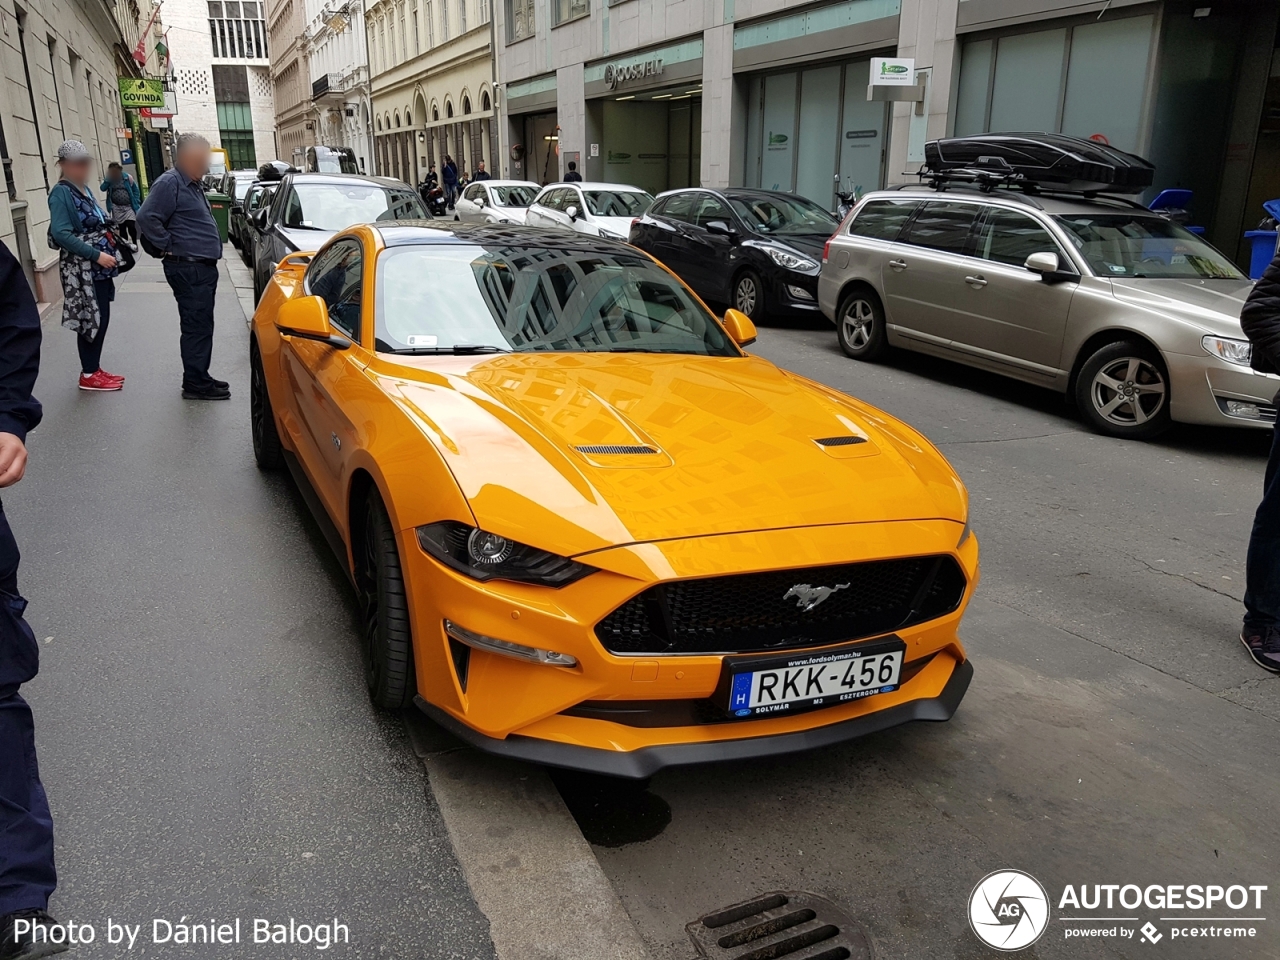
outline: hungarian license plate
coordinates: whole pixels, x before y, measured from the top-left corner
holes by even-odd
[[[823,708],[898,689],[906,646],[897,636],[813,652],[726,659],[720,704],[735,718],[760,717]]]

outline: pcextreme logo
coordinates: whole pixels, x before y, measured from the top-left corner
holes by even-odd
[[[1044,934],[1049,922],[1049,897],[1043,886],[1031,875],[1018,870],[1006,869],[990,873],[976,885],[969,899],[969,920],[974,933],[987,945],[1001,951],[1012,952],[1031,946]]]

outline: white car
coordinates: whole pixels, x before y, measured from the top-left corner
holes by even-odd
[[[545,187],[528,208],[525,221],[528,225],[571,230],[589,235],[628,240],[632,221],[643,215],[655,199],[648,193],[632,185],[590,182],[552,184]]]
[[[517,180],[497,180],[475,181],[465,188],[455,204],[455,220],[474,223],[525,223],[526,210],[541,188],[537,183]]]

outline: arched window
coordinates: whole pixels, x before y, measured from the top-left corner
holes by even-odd
[[[454,116],[452,103],[446,100],[446,117],[451,118]]]
[[[471,112],[471,102],[469,97],[464,96],[462,103],[463,114],[468,116]]]
[[[439,114],[439,110],[438,106],[433,105],[432,112],[432,121],[439,121],[440,117]]]
[[[481,107],[482,111],[489,111],[491,108],[491,100],[488,91],[482,91]]]
[[[376,125],[379,132],[383,129],[382,124],[382,119],[380,118],[376,118]]]

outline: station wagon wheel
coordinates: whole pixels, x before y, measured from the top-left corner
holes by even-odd
[[[857,289],[845,295],[837,308],[836,321],[838,340],[843,351],[853,359],[872,361],[882,356],[887,348],[883,307],[875,293],[868,289]]]
[[[1158,353],[1148,345],[1137,342],[1119,342],[1105,345],[1088,358],[1081,367],[1076,382],[1076,401],[1082,412],[1096,430],[1119,438],[1149,439],[1165,431],[1171,424],[1168,374]]]
[[[269,471],[279,470],[283,463],[282,447],[265,381],[260,352],[256,340],[251,343],[250,363],[251,367],[250,396],[251,436],[255,460],[261,469]]]
[[[759,322],[763,317],[764,312],[763,303],[763,286],[758,274],[751,270],[745,270],[738,276],[733,289],[733,307],[746,315],[754,322]]]
[[[382,499],[375,490],[370,492],[365,505],[363,528],[353,545],[357,589],[362,618],[362,649],[365,677],[371,701],[377,708],[394,711],[405,706],[416,691],[411,633],[406,591],[394,530]]]

